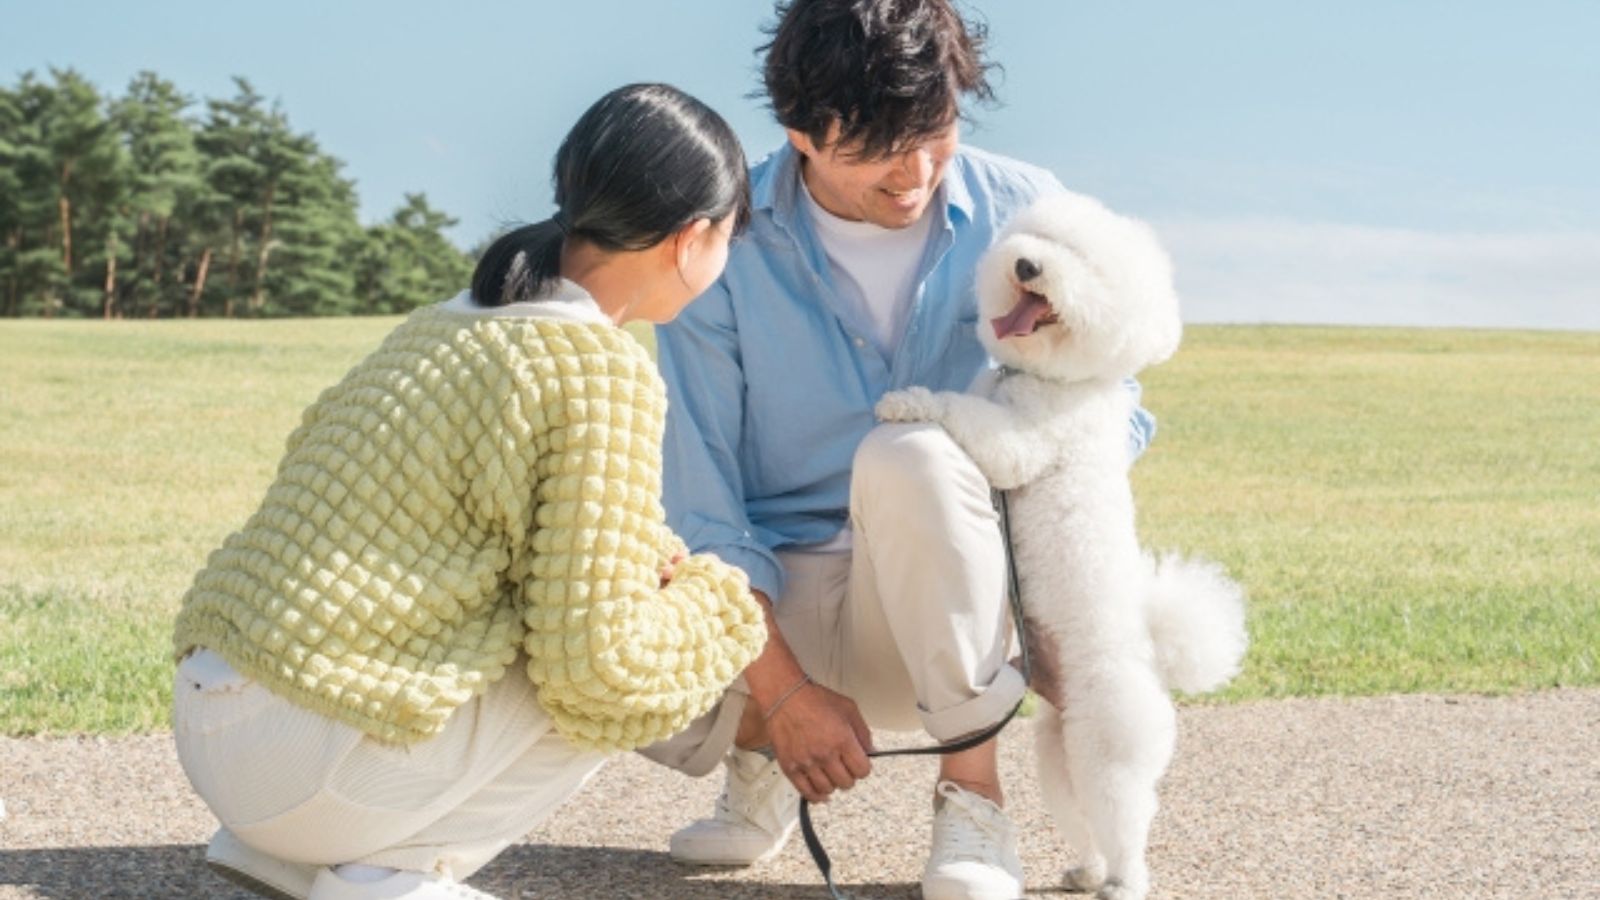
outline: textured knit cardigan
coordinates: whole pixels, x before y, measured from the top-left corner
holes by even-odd
[[[626,332],[607,323],[467,314],[443,304],[414,312],[367,358],[307,408],[260,509],[211,556],[185,597],[175,628],[175,652],[206,646],[277,694],[390,742],[408,743],[437,734],[453,711],[505,674],[522,649],[539,701],[563,736],[581,747],[630,750],[666,738],[709,709],[763,645],[766,627],[741,571],[708,554],[678,562],[668,587],[660,587],[660,570],[685,546],[665,525],[660,499],[665,390],[650,357]]]

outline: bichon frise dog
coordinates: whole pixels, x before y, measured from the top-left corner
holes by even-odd
[[[1176,718],[1168,691],[1205,692],[1219,687],[1236,674],[1246,646],[1242,592],[1216,565],[1172,557],[1157,562],[1138,546],[1129,473],[1128,431],[1133,399],[1124,379],[1171,356],[1179,344],[1181,325],[1169,260],[1151,229],[1078,194],[1047,197],[1017,217],[979,266],[980,338],[1001,367],[982,374],[966,395],[915,388],[887,394],[876,409],[883,421],[937,421],[966,450],[996,489],[1009,491],[1012,539],[1040,695],[1045,699],[1036,727],[1039,774],[1045,803],[1081,863],[1066,874],[1066,886],[1112,900],[1136,900],[1145,896],[1151,883],[1144,854],[1157,804],[1156,785],[1171,760]]]

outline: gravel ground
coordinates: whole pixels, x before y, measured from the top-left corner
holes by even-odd
[[[1150,855],[1160,898],[1600,898],[1600,690],[1565,690],[1506,698],[1412,696],[1355,700],[1294,700],[1183,709],[1178,757],[1165,782]],[[204,897],[248,900],[201,866],[201,846],[215,825],[181,776],[167,735],[119,739],[0,739],[0,898]],[[629,755],[608,766],[559,816],[479,874],[472,883],[506,898],[825,898],[819,878],[798,838],[777,859],[746,870],[697,871],[672,865],[663,851],[670,829],[710,807],[720,779],[688,780]],[[929,824],[932,764],[925,760],[885,760],[875,776],[819,814],[819,826],[842,880],[860,898],[915,898]],[[1071,858],[1056,839],[1033,785],[1026,723],[1003,737],[1003,764],[1013,811],[1025,835],[1022,848],[1032,896],[1060,895],[1056,880]]]

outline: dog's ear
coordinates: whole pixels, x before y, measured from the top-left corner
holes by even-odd
[[[1054,241],[1081,260],[1086,277],[1094,282],[1095,334],[1084,334],[1073,350],[1082,356],[1100,356],[1093,373],[1103,377],[1127,376],[1170,358],[1181,340],[1182,326],[1171,261],[1154,229],[1143,221],[1116,213],[1092,197],[1070,194],[1048,197],[1032,206],[1023,221],[1035,233]]]

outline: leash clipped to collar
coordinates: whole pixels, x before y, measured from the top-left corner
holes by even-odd
[[[1008,594],[1021,650],[1022,675],[1025,683],[1029,680],[1031,665],[1026,637],[1018,576],[1013,553],[1007,496],[1005,491],[994,491],[994,502],[1000,514],[1008,574]],[[873,751],[866,754],[870,758],[901,756],[947,755],[972,749],[996,737],[1017,714],[1023,704],[1020,700],[1002,719],[982,731],[952,743],[896,750]],[[804,840],[833,900],[851,900],[834,882],[831,860],[815,830],[809,811],[809,802],[802,796],[799,808],[799,819]]]

